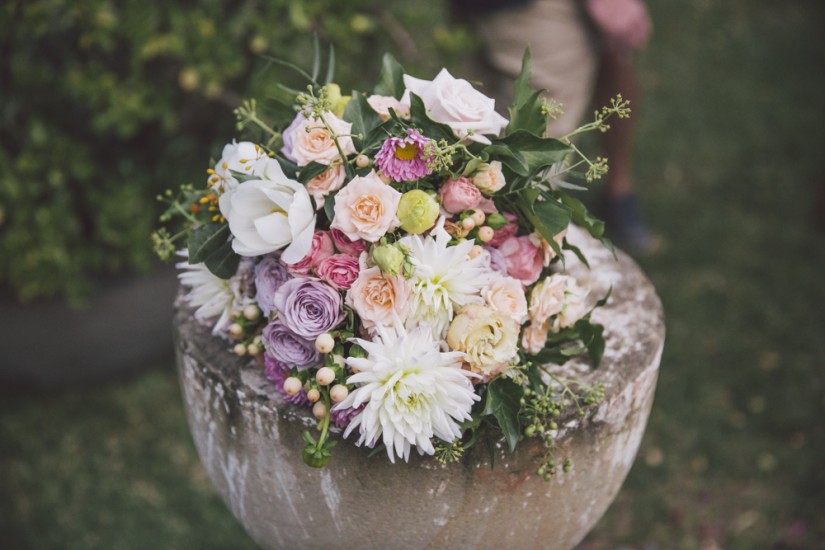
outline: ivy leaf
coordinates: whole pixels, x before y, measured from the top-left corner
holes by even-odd
[[[604,327],[602,325],[593,323],[588,319],[582,319],[576,323],[576,327],[581,336],[581,340],[588,351],[594,364],[594,368],[598,368],[604,353],[605,347],[605,342],[603,334]]]
[[[523,396],[524,388],[519,384],[508,378],[502,377],[494,380],[487,385],[487,400],[485,406],[485,414],[491,414],[496,418],[508,444],[509,451],[513,452],[521,434],[519,415],[521,407],[520,401]]]
[[[543,135],[546,129],[546,122],[547,118],[542,112],[541,93],[530,86],[531,72],[531,55],[528,47],[523,56],[521,71],[514,84],[514,98],[512,103],[508,108],[510,120],[506,130],[507,135],[519,130],[523,130],[539,136]]]
[[[391,96],[397,99],[401,98],[405,90],[405,86],[403,81],[404,69],[391,54],[387,53],[383,57],[382,62],[382,66],[378,82],[374,88],[374,93],[378,95]]]
[[[602,239],[604,232],[605,226],[604,222],[596,218],[590,214],[583,202],[565,193],[560,192],[559,196],[563,203],[568,206],[571,210],[574,222],[583,227],[596,239]]]
[[[330,167],[327,165],[314,162],[311,162],[300,169],[297,178],[300,183],[306,183],[315,177],[326,171]]]
[[[219,250],[222,246],[228,242],[230,234],[228,225],[224,224],[219,224],[212,223],[203,225],[194,230],[189,238],[187,245],[189,256],[189,264],[195,264],[205,262],[210,255]]]
[[[375,128],[381,126],[383,122],[380,117],[372,108],[369,104],[366,97],[363,93],[353,91],[351,100],[348,103],[344,111],[343,118],[348,122],[352,123],[352,134],[360,134],[362,138],[353,137],[356,149],[360,150],[363,146],[363,143]]]

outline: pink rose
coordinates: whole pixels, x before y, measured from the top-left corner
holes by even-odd
[[[453,214],[462,212],[476,207],[483,198],[482,194],[469,178],[461,177],[456,180],[450,179],[442,186],[439,192],[443,208]]]
[[[510,213],[503,213],[503,215],[510,223],[494,231],[494,237],[486,244],[489,246],[498,247],[507,239],[515,236],[518,230],[517,217]]]
[[[342,253],[358,258],[362,252],[368,251],[368,244],[364,241],[359,239],[357,240],[352,240],[340,230],[335,228],[331,228],[331,236],[337,250]]]
[[[314,233],[310,251],[300,260],[293,264],[284,263],[287,269],[292,276],[308,275],[311,269],[317,269],[320,263],[326,258],[334,254],[334,249],[332,240],[328,232],[319,230]]]
[[[499,250],[505,258],[505,262],[507,267],[508,275],[520,281],[525,286],[531,285],[537,281],[541,273],[543,265],[543,255],[541,249],[532,243],[528,235],[519,237],[511,237],[507,239],[499,246]]]
[[[344,254],[335,254],[322,260],[316,270],[317,275],[323,280],[327,282],[338,290],[344,290],[349,289],[357,278],[360,271],[359,261],[352,256]]]
[[[389,231],[399,226],[400,223],[396,215],[401,193],[383,182],[374,171],[365,176],[356,176],[335,195],[334,216],[331,227],[339,229],[352,240],[361,239],[371,242],[376,242]]]

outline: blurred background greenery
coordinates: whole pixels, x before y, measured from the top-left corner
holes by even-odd
[[[669,333],[652,418],[635,465],[617,501],[582,546],[588,548],[825,548],[825,239],[815,223],[813,204],[825,167],[825,9],[818,0],[649,0],[656,33],[638,62],[645,100],[634,111],[639,126],[634,181],[652,225],[666,239],[663,251],[640,262],[661,292]],[[208,160],[232,134],[231,106],[252,93],[262,98],[284,74],[275,67],[259,74],[262,53],[285,57],[300,63],[309,59],[311,31],[336,44],[342,88],[372,83],[382,51],[390,50],[422,77],[444,64],[459,73],[475,43],[468,29],[445,23],[445,4],[433,1],[426,10],[415,3],[323,0],[211,1],[166,3],[40,0],[3,3],[0,36],[0,280],[24,298],[55,296],[82,301],[99,275],[151,265],[147,236],[157,213],[154,194],[183,181],[200,182]],[[7,548],[241,548],[253,545],[210,487],[189,438],[171,358],[125,380],[43,393],[0,389],[0,531]]]

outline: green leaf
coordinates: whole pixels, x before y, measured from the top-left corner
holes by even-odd
[[[240,260],[240,256],[235,253],[231,245],[231,241],[227,240],[221,247],[207,257],[204,263],[209,270],[216,276],[223,279],[228,279],[234,275],[237,271]]]
[[[327,70],[324,81],[324,84],[330,84],[334,79],[335,68],[336,64],[335,51],[334,46],[330,42],[328,54],[328,59]]]
[[[405,86],[403,81],[404,69],[391,54],[387,53],[383,56],[382,63],[382,68],[379,77],[378,82],[374,88],[373,92],[378,95],[391,96],[400,100],[405,90]]]
[[[494,380],[487,385],[487,399],[485,407],[485,413],[494,415],[505,437],[509,450],[513,452],[521,434],[519,415],[521,407],[520,401],[523,396],[524,388],[519,384],[508,378],[501,377]]]
[[[552,240],[555,235],[567,228],[571,220],[572,213],[569,207],[557,201],[553,195],[545,191],[533,188],[525,191],[519,196],[516,205],[525,217],[548,242]]]
[[[594,364],[594,368],[598,367],[604,354],[605,344],[603,334],[604,326],[590,322],[589,319],[582,319],[576,323],[576,327],[581,336],[581,340],[589,352]]]
[[[321,63],[321,59],[320,46],[317,33],[313,33],[313,53],[312,78],[312,82],[316,82],[320,72]]]
[[[452,130],[449,126],[434,121],[427,115],[425,106],[422,99],[415,94],[410,93],[410,113],[412,125],[420,128],[422,132],[425,136],[435,140],[445,139],[449,141],[455,141],[455,136]]]
[[[558,365],[562,365],[570,358],[561,352],[561,348],[557,346],[553,347],[547,347],[541,350],[539,353],[532,356],[534,361],[539,364],[546,364],[550,363]]]
[[[518,130],[523,130],[539,136],[545,134],[547,117],[542,112],[541,92],[530,87],[531,71],[531,57],[529,47],[524,52],[521,71],[514,84],[514,99],[508,110],[511,117],[505,133],[510,134]]]
[[[295,179],[298,177],[299,169],[298,165],[287,159],[279,154],[274,157],[278,162],[286,176],[291,179]]]
[[[195,229],[189,239],[187,244],[190,264],[195,264],[204,262],[209,256],[218,250],[228,241],[230,234],[228,225],[224,224],[209,223],[201,226]]]
[[[348,122],[352,123],[352,134],[359,134],[364,137],[360,139],[353,137],[353,139],[356,149],[360,149],[364,148],[364,144],[375,129],[382,126],[383,122],[379,115],[375,112],[369,104],[365,94],[353,91],[352,96],[344,111],[343,118]]]
[[[561,248],[564,250],[568,250],[574,253],[577,257],[586,267],[590,268],[589,263],[579,247],[572,244],[565,238],[563,241]]]
[[[558,195],[562,202],[570,208],[572,213],[572,218],[575,223],[584,227],[595,239],[603,239],[605,223],[591,215],[583,202],[563,192],[559,192]]]
[[[502,157],[502,163],[507,165],[520,175],[535,176],[539,171],[564,160],[566,156],[572,152],[571,148],[560,140],[553,138],[543,138],[524,130],[518,130],[497,141],[494,145],[502,144],[511,150],[517,159],[520,154],[526,166],[526,171],[517,170],[521,163],[514,163]]]
[[[326,171],[330,167],[327,165],[314,162],[310,162],[310,163],[301,168],[297,178],[300,183],[306,183],[315,177]]]
[[[334,192],[329,194],[325,197],[324,204],[324,211],[328,220],[332,222],[334,218],[334,209],[335,197],[339,191]]]

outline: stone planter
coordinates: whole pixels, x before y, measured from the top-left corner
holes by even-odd
[[[566,365],[562,371],[588,381],[605,383],[605,400],[582,419],[573,413],[561,424],[561,455],[572,458],[573,469],[546,482],[534,473],[543,447],[522,443],[511,456],[501,444],[494,450],[495,464],[491,469],[491,455],[485,444],[471,447],[461,464],[443,465],[414,453],[409,463],[390,464],[384,453],[368,458],[369,451],[343,441],[335,447],[333,459],[325,469],[317,470],[303,465],[301,431],[314,423],[306,412],[283,402],[260,371],[229,355],[226,343],[209,336],[209,330],[189,320],[190,312],[178,303],[176,326],[178,367],[191,431],[200,456],[216,489],[252,538],[265,548],[357,548],[361,549],[488,548],[569,548],[578,543],[601,517],[617,493],[634,460],[651,407],[664,339],[662,306],[651,284],[630,257],[618,252],[618,260],[579,230],[569,236],[582,248],[593,266],[592,273],[570,260],[567,265],[593,288],[594,301],[613,286],[612,299],[593,318],[606,326],[607,348],[601,367],[594,372],[584,363]]]

